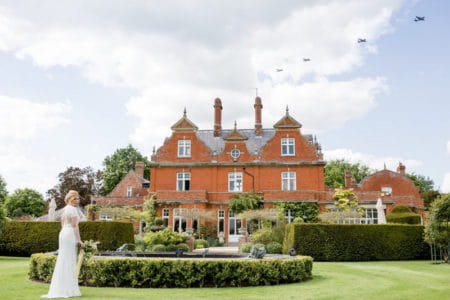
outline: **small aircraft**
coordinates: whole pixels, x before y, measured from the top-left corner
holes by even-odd
[[[425,21],[425,16],[421,17],[420,16],[416,16],[414,20],[416,22],[421,21]]]
[[[276,69],[277,72],[279,72],[283,71],[283,69]]]
[[[309,58],[303,58],[303,62],[308,62],[312,59]]]
[[[357,41],[358,43],[362,43],[366,42],[366,39],[359,38]]]

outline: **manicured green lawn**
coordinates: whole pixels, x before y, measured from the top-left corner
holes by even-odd
[[[275,299],[279,300],[294,299],[438,299],[450,299],[450,265],[434,265],[427,261],[384,261],[382,262],[361,262],[337,263],[315,262],[313,269],[314,279],[306,282],[275,286],[240,288],[145,289],[117,288],[95,288],[81,287],[82,299],[119,299],[123,300],[134,299],[180,300],[185,299]],[[48,285],[27,280],[29,258],[0,257],[0,299],[37,299],[48,291]]]

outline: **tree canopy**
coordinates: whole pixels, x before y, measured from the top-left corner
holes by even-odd
[[[408,174],[407,172],[406,177],[408,177],[418,188],[419,186],[419,191],[421,196],[424,200],[424,203],[425,207],[429,208],[432,202],[440,195],[439,191],[435,190],[434,187],[434,182],[431,178],[421,175],[413,173]]]
[[[118,149],[111,155],[106,157],[103,161],[103,188],[101,192],[104,196],[105,195],[109,194],[114,188],[128,172],[134,168],[136,162],[140,161],[144,162],[144,177],[149,179],[149,160],[130,144],[126,148],[122,148]]]
[[[35,217],[42,215],[45,207],[45,202],[42,195],[38,192],[32,189],[26,188],[22,189],[18,189],[12,194],[7,196],[5,202],[5,206],[7,213],[9,217],[19,217],[25,215],[29,215]]]
[[[352,175],[358,183],[364,178],[371,174],[372,170],[368,166],[358,163],[353,164],[343,159],[329,161],[325,167],[325,185],[329,187],[335,187],[337,188],[345,186],[345,169],[349,169]]]
[[[229,209],[235,213],[238,214],[248,210],[260,209],[262,205],[262,197],[258,196],[253,190],[252,192],[246,193],[242,193],[233,195],[230,199],[229,205]]]
[[[4,203],[5,199],[8,194],[8,192],[6,188],[6,183],[3,177],[0,174],[0,204],[3,203]]]
[[[49,200],[54,199],[57,205],[58,210],[66,205],[64,201],[65,196],[69,190],[74,190],[78,191],[81,198],[80,201],[80,206],[84,206],[91,203],[91,196],[98,195],[101,187],[101,171],[95,171],[90,167],[81,168],[75,167],[69,167],[63,172],[59,173],[58,177],[59,183],[46,192]]]
[[[448,246],[450,242],[450,194],[445,194],[438,197],[430,206],[430,211],[428,221],[425,225],[425,240],[427,243],[436,245],[441,248],[445,261],[448,262],[449,258],[449,248]]]

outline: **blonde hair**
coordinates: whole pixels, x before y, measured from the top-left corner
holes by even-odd
[[[70,201],[74,198],[79,197],[79,193],[78,192],[74,190],[70,190],[66,195],[64,200],[66,204],[70,204]]]

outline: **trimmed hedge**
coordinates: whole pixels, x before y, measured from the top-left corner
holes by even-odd
[[[398,205],[394,206],[390,214],[386,215],[386,220],[388,223],[407,224],[420,224],[421,220],[420,215],[415,213],[410,210],[410,208],[404,205]]]
[[[11,221],[6,223],[0,242],[0,255],[28,256],[34,253],[56,251],[58,248],[58,238],[61,227],[60,222],[15,221]],[[101,241],[98,246],[99,250],[114,250],[125,243],[134,244],[134,235],[132,223],[110,222],[80,222],[79,227],[82,240],[88,240]]]
[[[400,260],[423,259],[429,258],[429,248],[423,239],[423,226],[411,225],[355,225],[321,224],[289,224],[286,228],[285,240],[283,246],[283,252],[287,253],[292,246],[293,246],[298,254],[311,256],[318,261],[359,261],[382,260]]]
[[[82,266],[80,277],[80,283],[87,286],[142,287],[152,288],[161,287],[228,287],[270,285],[303,281],[312,278],[312,258],[298,256],[290,258],[268,259],[244,259],[240,260],[234,259],[171,259],[129,258],[92,258]],[[57,257],[40,253],[31,255],[29,278],[50,282],[56,258]]]

